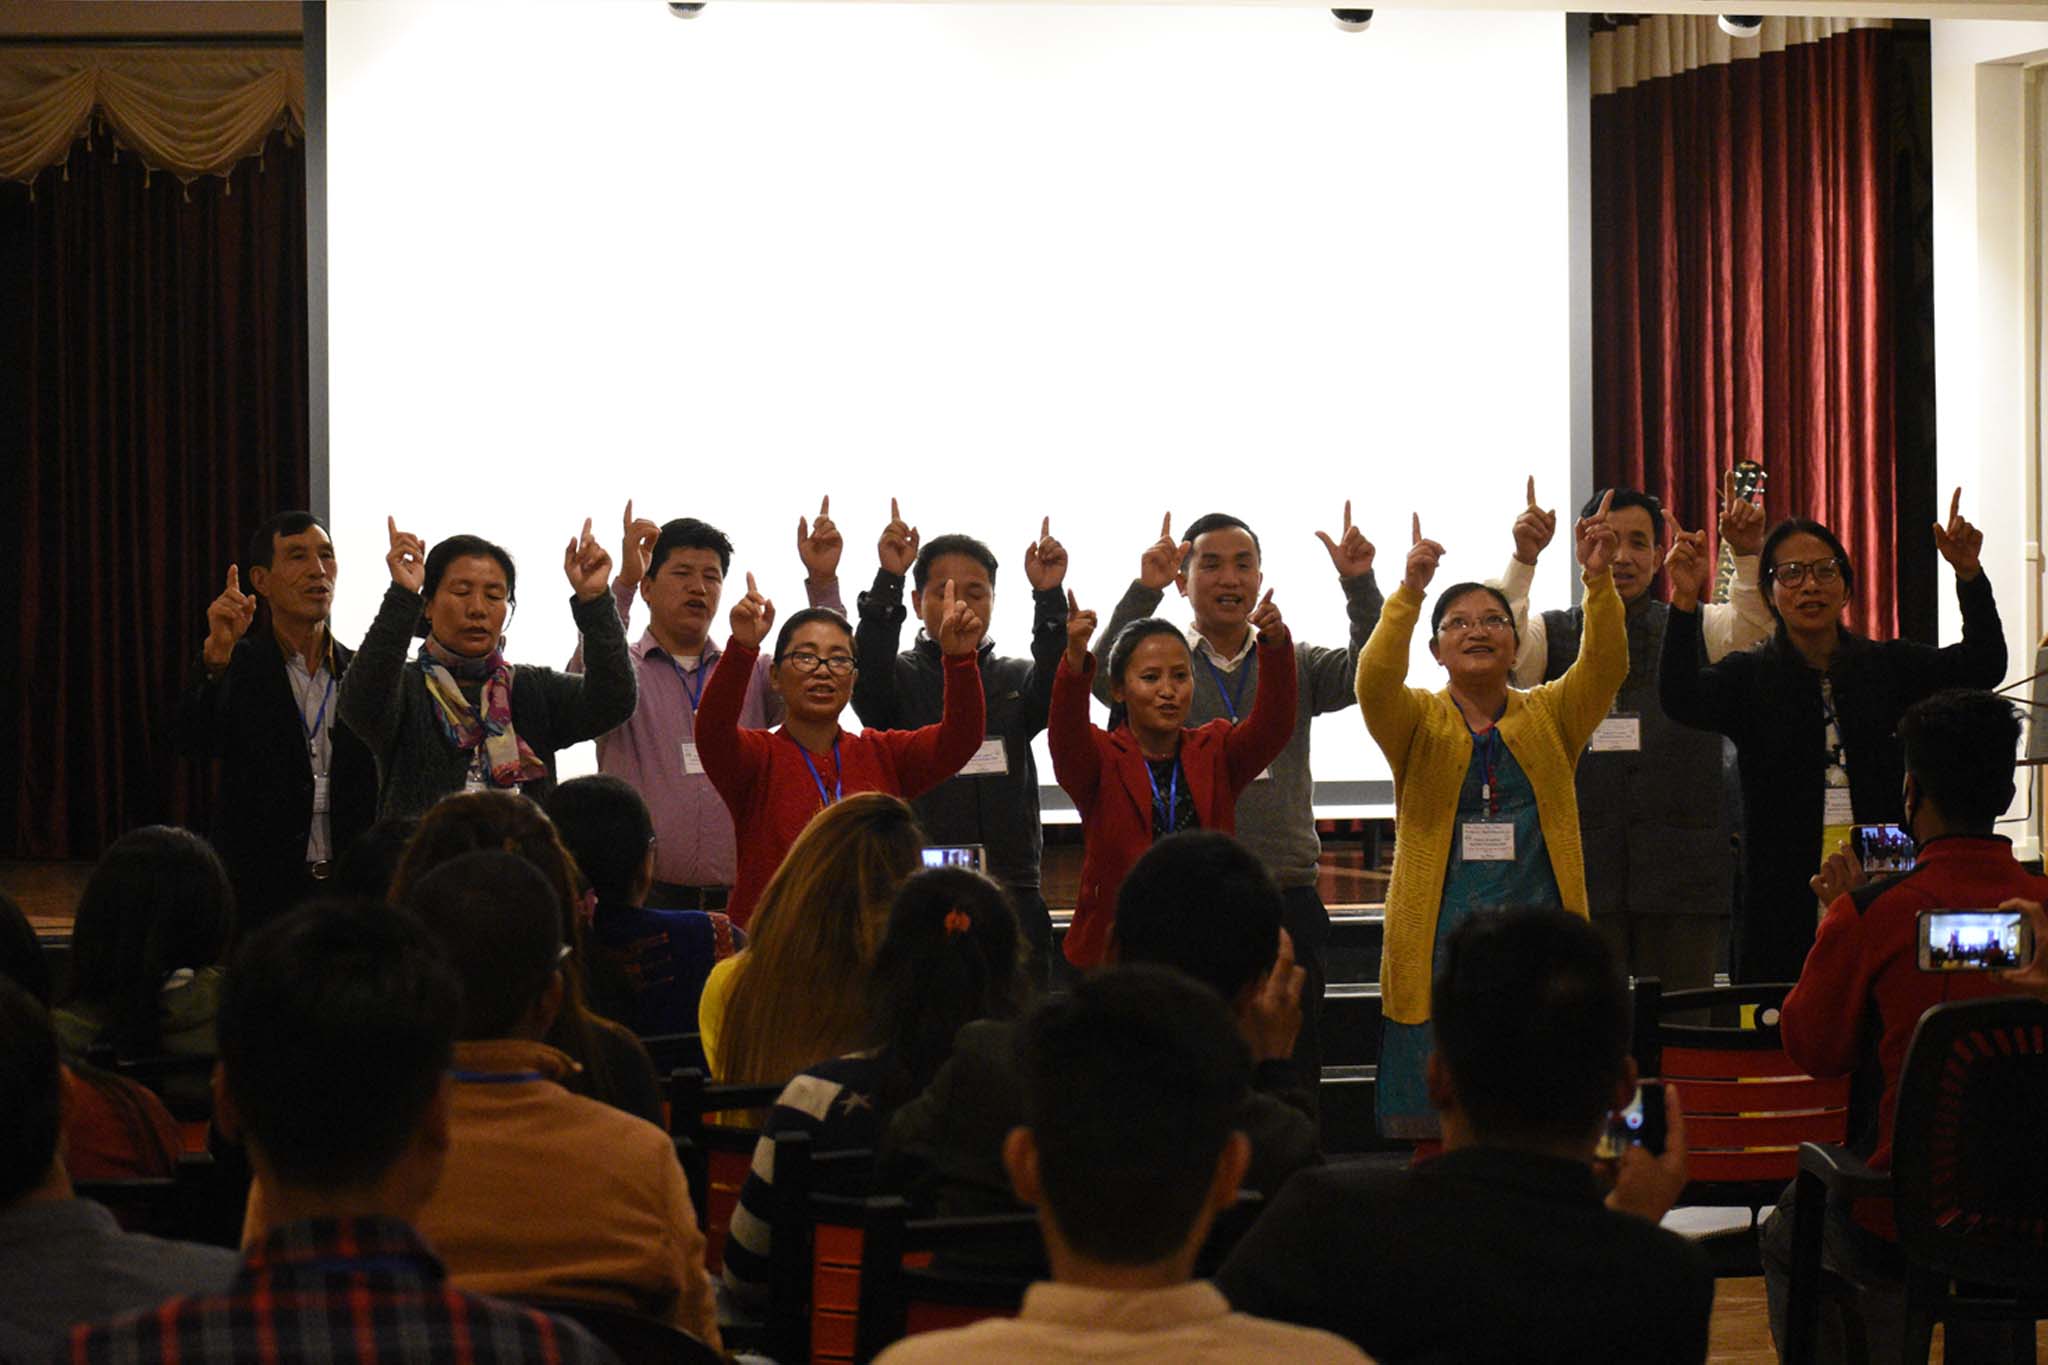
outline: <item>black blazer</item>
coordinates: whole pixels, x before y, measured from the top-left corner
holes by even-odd
[[[239,923],[245,930],[283,909],[305,889],[305,850],[311,823],[313,777],[304,728],[275,636],[259,626],[239,641],[219,678],[209,678],[201,661],[179,703],[176,730],[180,751],[200,761],[218,759],[220,776],[210,836],[227,866],[236,891]],[[366,745],[338,719],[339,676],[347,670],[353,653],[336,641],[332,647],[338,699],[331,705],[330,844],[338,858],[376,819],[377,781],[374,759]]]

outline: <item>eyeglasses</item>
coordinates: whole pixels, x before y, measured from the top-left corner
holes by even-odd
[[[1465,634],[1475,630],[1483,630],[1492,634],[1509,630],[1513,624],[1511,616],[1495,612],[1473,619],[1461,615],[1446,618],[1441,623],[1440,632],[1447,635]]]
[[[854,670],[855,661],[851,655],[822,656],[807,650],[797,650],[784,655],[781,661],[794,665],[802,672],[815,674],[822,669],[837,677],[845,677]]]
[[[1789,588],[1795,588],[1804,583],[1810,573],[1815,583],[1821,585],[1833,584],[1842,578],[1842,566],[1839,559],[1832,557],[1808,562],[1790,562],[1774,565],[1771,570],[1771,576],[1775,582]]]

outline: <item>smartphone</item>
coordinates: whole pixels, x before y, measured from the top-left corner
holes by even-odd
[[[1632,1101],[1624,1108],[1611,1111],[1596,1153],[1602,1159],[1618,1160],[1630,1146],[1639,1146],[1654,1155],[1662,1155],[1666,1142],[1665,1087],[1660,1081],[1648,1081],[1640,1083]]]
[[[1898,823],[1855,825],[1851,832],[1851,849],[1866,876],[1891,875],[1911,870],[1916,863],[1916,847],[1911,835]]]
[[[922,851],[924,866],[928,868],[963,867],[979,873],[985,872],[985,846],[977,844],[963,845],[925,846]]]
[[[1919,914],[1918,967],[1925,972],[1985,972],[2015,970],[2025,965],[2033,955],[2031,934],[2023,913],[2016,910],[1926,910]]]

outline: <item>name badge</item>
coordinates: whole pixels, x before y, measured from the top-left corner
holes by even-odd
[[[1512,862],[1515,858],[1515,827],[1511,822],[1469,821],[1461,824],[1461,859],[1467,862]]]
[[[1850,825],[1855,823],[1850,789],[1846,787],[1829,787],[1824,790],[1824,825]]]
[[[1641,752],[1641,720],[1639,715],[1630,713],[1616,713],[1609,716],[1601,722],[1592,735],[1589,745],[1589,752],[1601,753],[1612,752]]]
[[[683,773],[687,775],[703,774],[705,771],[700,758],[697,745],[692,741],[681,741],[680,750]]]
[[[467,776],[464,787],[464,793],[475,793],[487,791],[488,786],[480,775],[473,771]]]
[[[1004,740],[992,737],[983,741],[974,754],[960,770],[960,775],[1008,775],[1009,768]]]
[[[315,773],[313,780],[313,793],[311,809],[312,814],[325,814],[329,812],[331,803],[330,778],[329,774]]]
[[[1254,780],[1257,781],[1266,781],[1272,779],[1272,769],[1269,767],[1260,772]]]

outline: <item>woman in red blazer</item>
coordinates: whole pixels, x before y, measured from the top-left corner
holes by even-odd
[[[1237,797],[1282,752],[1295,727],[1297,680],[1291,639],[1269,590],[1248,620],[1258,634],[1258,688],[1252,710],[1240,725],[1221,718],[1190,730],[1185,723],[1193,693],[1192,652],[1181,629],[1157,617],[1133,622],[1120,632],[1109,653],[1111,724],[1107,731],[1092,725],[1088,705],[1095,663],[1086,646],[1096,626],[1096,613],[1081,610],[1069,591],[1068,645],[1053,683],[1048,732],[1054,775],[1081,813],[1085,852],[1079,897],[1063,950],[1070,964],[1086,969],[1100,963],[1110,934],[1117,890],[1130,867],[1159,836],[1191,828],[1233,833]]]

